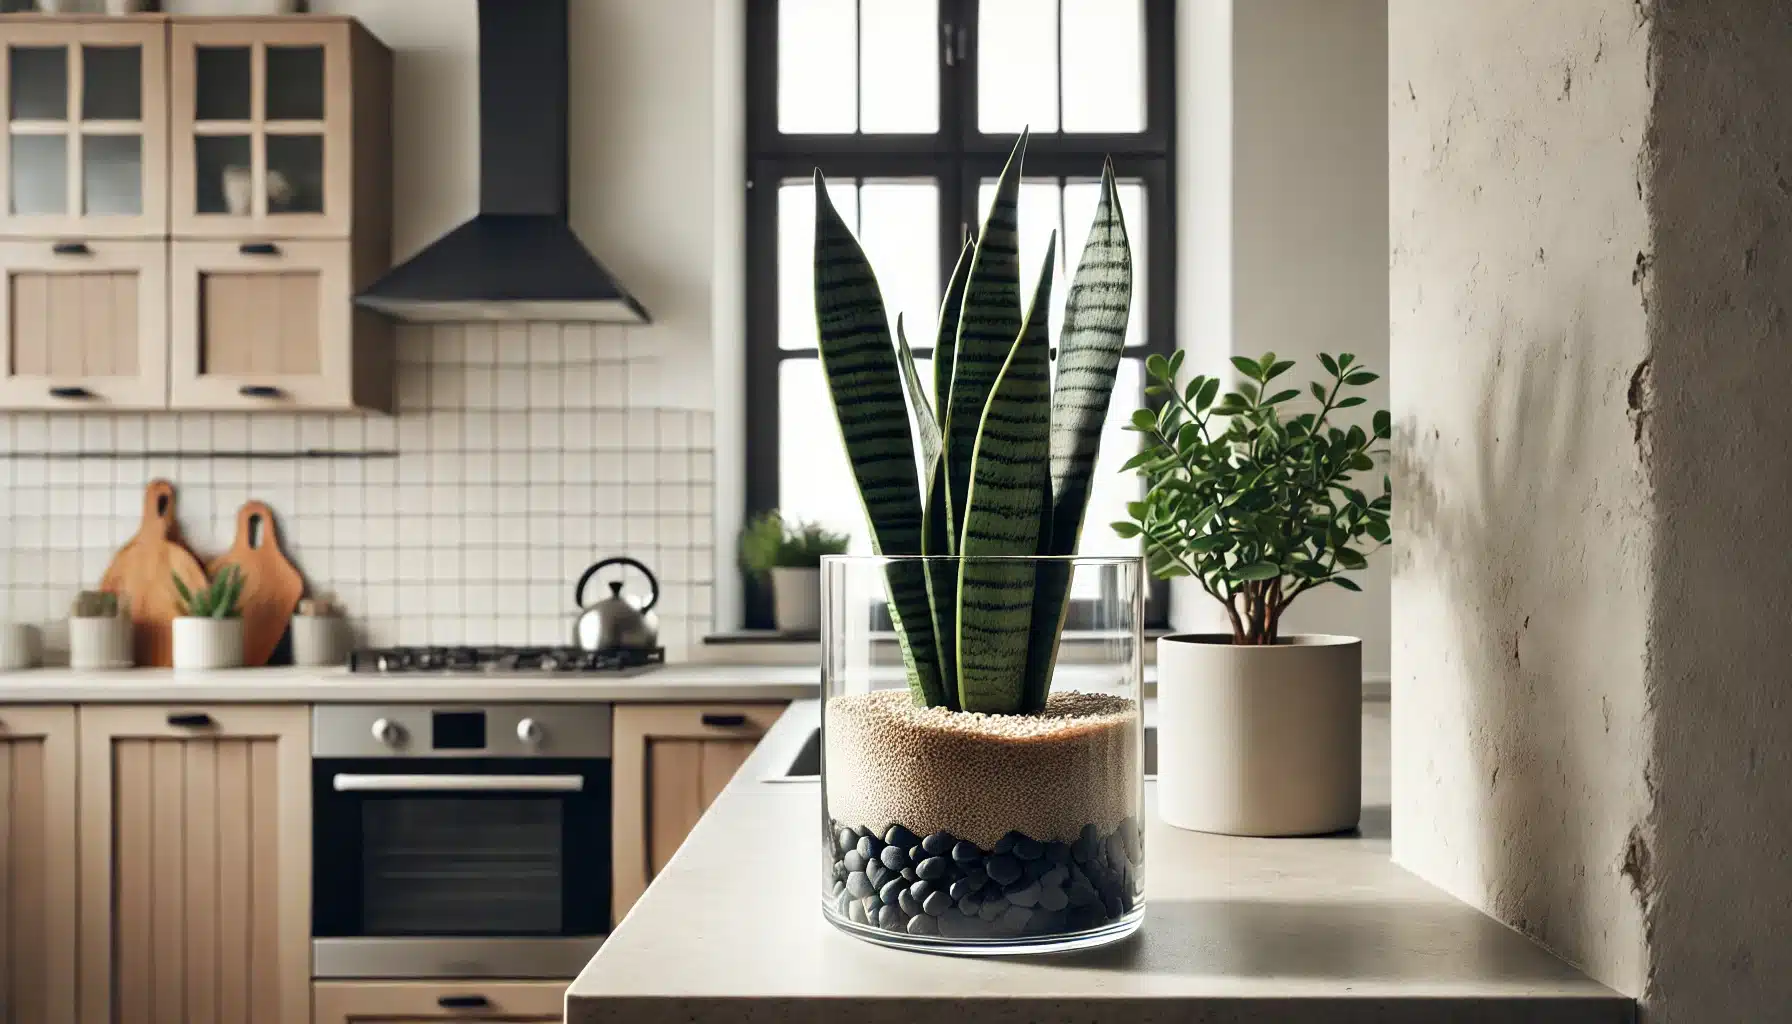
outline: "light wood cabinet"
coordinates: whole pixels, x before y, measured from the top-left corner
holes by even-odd
[[[471,981],[463,982],[365,982],[319,983],[315,985],[314,1024],[424,1024],[428,1022],[451,1021],[461,1024],[527,1024],[560,1022],[563,1018],[564,992],[569,982],[525,982]]]
[[[783,711],[783,705],[753,704],[705,705],[618,705],[614,714],[613,919],[619,922],[670,858],[706,810]]]
[[[0,707],[0,1024],[71,1024],[75,1021],[76,911],[76,714],[72,707]]]
[[[298,1024],[310,1020],[310,804],[309,715],[304,707],[248,706],[84,707],[79,711],[80,915],[79,935],[81,1019],[91,1024],[210,1020],[262,1024]]]
[[[169,223],[167,205],[168,108],[166,102],[167,18],[155,15],[125,17],[0,15],[0,114],[7,126],[0,150],[0,195],[6,198],[0,217],[0,237],[69,241],[115,238],[165,238]]]
[[[0,241],[0,409],[125,410],[165,408],[167,398],[167,242],[159,241],[97,239],[89,242]]]
[[[389,267],[391,246],[391,53],[352,18],[329,16],[205,18],[0,15],[0,197],[0,259],[0,409],[392,411],[395,405],[393,331],[388,319],[353,306],[353,296]]]

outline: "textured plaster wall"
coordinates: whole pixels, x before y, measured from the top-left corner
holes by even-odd
[[[1650,476],[1627,397],[1649,349],[1644,285],[1635,264],[1651,246],[1643,171],[1649,110],[1648,31],[1633,0],[1480,0],[1474,3],[1391,0],[1389,18],[1391,353],[1399,540],[1391,598],[1396,614],[1392,658],[1394,859],[1547,944],[1621,992],[1640,993],[1647,972],[1644,905],[1624,871],[1627,849],[1649,830],[1647,647],[1654,551]]]
[[[1792,258],[1787,242],[1792,215],[1792,10],[1783,0],[1677,0],[1654,4],[1654,163],[1648,186],[1656,229],[1648,285],[1653,359],[1639,396],[1653,467],[1657,528],[1651,681],[1655,704],[1656,827],[1650,867],[1652,970],[1646,1017],[1652,1023],[1792,1020],[1792,692],[1792,550],[1786,541],[1792,505]]]

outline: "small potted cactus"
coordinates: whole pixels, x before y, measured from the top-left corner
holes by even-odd
[[[1104,423],[1122,355],[1131,295],[1131,255],[1111,166],[1103,171],[1101,195],[1064,307],[1055,360],[1049,326],[1055,241],[1048,243],[1037,279],[1023,290],[1017,216],[1024,133],[998,182],[988,218],[951,277],[932,342],[934,381],[923,382],[900,319],[892,333],[876,276],[816,174],[815,292],[819,356],[876,555],[822,558],[821,617],[823,792],[822,910],[832,925],[866,940],[905,948],[961,954],[1034,953],[1112,942],[1138,928],[1144,915],[1140,674],[1143,565],[1139,559],[1077,556]],[[1091,640],[1073,666],[1058,661],[1060,636],[1072,621]]]
[[[819,627],[820,562],[823,556],[845,553],[850,542],[847,535],[830,531],[817,523],[786,519],[776,510],[770,510],[752,519],[743,531],[741,539],[741,563],[747,571],[770,582],[773,599],[774,625],[778,632],[793,635],[814,634]]]
[[[243,625],[237,604],[243,587],[243,576],[240,567],[232,565],[224,568],[214,580],[199,589],[190,589],[176,574],[174,583],[180,602],[181,615],[173,620],[173,668],[187,670],[211,670],[241,667],[243,660]]]
[[[78,594],[71,607],[68,623],[70,667],[83,670],[107,670],[128,668],[133,666],[131,621],[123,599],[117,594],[104,591],[83,591]]]
[[[312,667],[342,664],[346,656],[343,647],[343,621],[335,602],[326,597],[301,599],[290,623],[293,661],[295,665]]]

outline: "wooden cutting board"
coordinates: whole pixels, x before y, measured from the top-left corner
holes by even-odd
[[[262,501],[248,501],[239,509],[236,534],[232,548],[209,563],[207,570],[214,580],[227,565],[240,566],[244,580],[238,603],[244,630],[244,665],[264,666],[287,631],[291,617],[304,593],[303,579],[281,550],[273,511]]]
[[[175,515],[174,487],[168,481],[157,479],[146,486],[140,529],[114,557],[101,581],[100,589],[125,597],[133,624],[133,655],[136,665],[167,667],[172,664],[171,622],[180,613],[179,598],[172,581],[176,574],[190,590],[205,586],[203,567],[181,541]]]

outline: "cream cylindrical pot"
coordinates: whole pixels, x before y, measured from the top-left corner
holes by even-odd
[[[1318,634],[1289,636],[1272,646],[1234,645],[1226,634],[1180,634],[1157,640],[1158,810],[1165,823],[1192,830],[1246,836],[1320,835],[1356,827],[1361,811],[1361,640],[1351,637]]]
[[[346,658],[343,639],[345,628],[344,619],[334,615],[296,615],[289,621],[294,665],[310,667],[338,665]]]
[[[78,617],[68,618],[70,668],[86,670],[104,670],[128,668],[133,665],[131,643],[131,620],[126,616]]]
[[[796,567],[775,567],[770,572],[773,592],[774,620],[777,631],[784,633],[813,633],[820,627],[820,568]]]
[[[172,659],[174,669],[197,670],[227,669],[241,667],[243,660],[243,626],[241,618],[219,618],[179,617],[173,620],[172,629],[173,648]]]
[[[38,633],[34,627],[23,624],[0,623],[0,672],[32,668],[36,666],[40,648]]]

